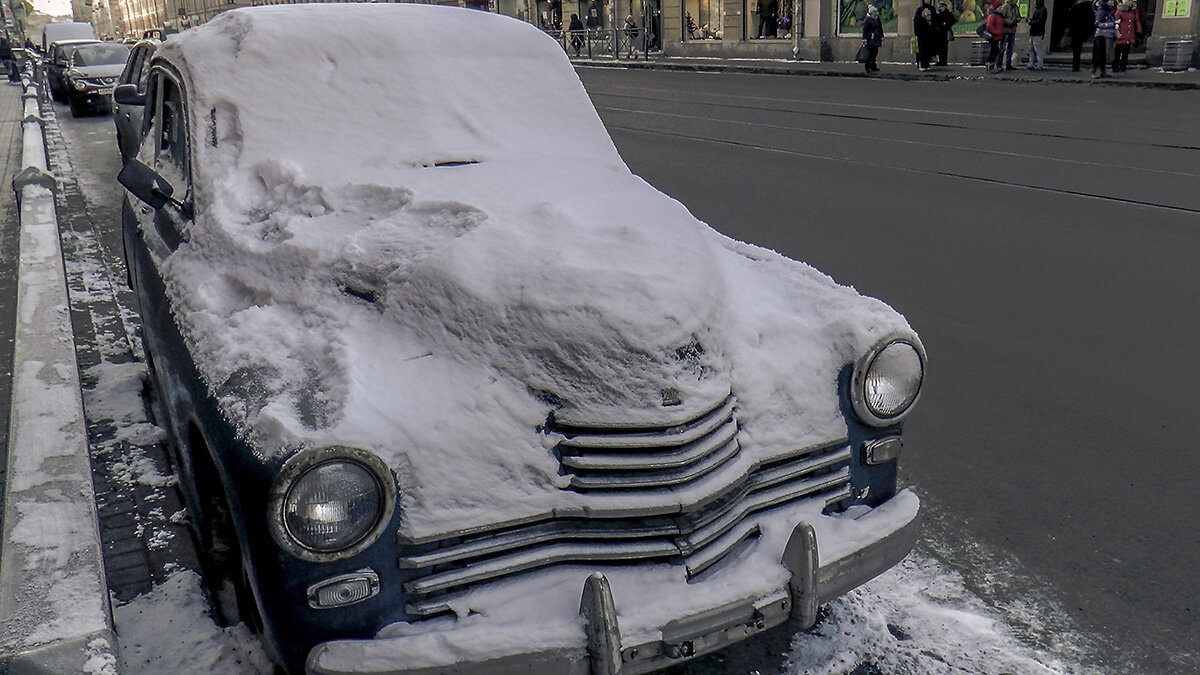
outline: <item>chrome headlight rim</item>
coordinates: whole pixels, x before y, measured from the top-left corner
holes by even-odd
[[[916,405],[923,390],[927,360],[925,351],[920,341],[913,334],[891,334],[878,341],[854,363],[850,391],[851,402],[855,413],[862,422],[875,427],[890,427],[902,421]],[[920,360],[921,373],[917,391],[912,400],[904,409],[892,416],[882,416],[874,412],[866,402],[865,381],[872,365],[877,357],[886,349],[895,344],[904,344],[912,348]]]
[[[346,559],[362,552],[376,542],[386,529],[396,507],[397,488],[391,470],[380,458],[370,451],[344,446],[331,446],[301,451],[287,460],[272,484],[268,499],[268,524],[270,533],[276,544],[293,556],[310,562],[329,562]],[[289,531],[285,521],[284,506],[289,493],[299,480],[311,470],[330,462],[346,462],[353,463],[367,470],[377,482],[381,497],[382,506],[372,527],[362,536],[344,548],[326,551],[313,549],[296,540]]]

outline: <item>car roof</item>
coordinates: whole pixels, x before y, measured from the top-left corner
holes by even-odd
[[[564,51],[556,41],[532,25],[506,16],[462,8],[404,3],[341,3],[258,6],[231,10],[205,24],[173,36],[155,50],[155,63],[169,62],[180,74],[189,96],[193,130],[207,129],[213,109],[235,115],[243,163],[287,162],[312,175],[349,181],[341,172],[375,166],[386,175],[389,167],[418,167],[453,161],[483,161],[529,155],[586,158],[599,162],[623,165]]]

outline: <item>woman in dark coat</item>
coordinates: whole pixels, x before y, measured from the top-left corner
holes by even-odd
[[[930,67],[930,62],[937,49],[936,44],[937,37],[934,26],[934,13],[931,5],[923,3],[917,10],[914,19],[914,34],[917,38],[918,50],[918,62],[920,71],[928,71]]]
[[[868,52],[865,67],[866,73],[876,72],[880,70],[877,64],[877,57],[879,49],[882,45],[883,35],[882,23],[878,16],[878,11],[874,5],[868,5],[867,15],[862,24],[863,30],[863,40],[867,47]]]
[[[1077,73],[1080,69],[1081,54],[1084,42],[1091,37],[1095,24],[1095,14],[1088,0],[1078,0],[1070,9],[1068,17],[1069,30],[1071,35],[1072,59],[1072,70]]]
[[[957,19],[944,0],[938,3],[938,10],[934,16],[934,29],[936,38],[938,65],[943,66],[948,65],[948,42],[953,40],[953,27],[956,23]]]

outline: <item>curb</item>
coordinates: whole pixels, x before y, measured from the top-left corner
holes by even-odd
[[[1012,77],[1000,75],[986,75],[981,67],[978,75],[952,72],[936,73],[902,72],[878,72],[871,75],[861,72],[832,69],[813,63],[779,61],[777,65],[759,62],[753,63],[740,63],[710,59],[691,60],[686,57],[670,57],[670,60],[618,60],[575,58],[570,59],[573,66],[700,72],[724,72],[822,77],[834,77],[934,82],[939,81],[996,81],[1023,84],[1054,84],[1149,88],[1172,90],[1200,90],[1200,82],[1163,82],[1152,80],[1137,80],[1121,78],[1110,78],[1099,81],[1045,74]]]
[[[48,173],[37,85],[23,77],[25,112],[23,127],[22,170],[13,181],[19,207],[20,234],[7,489],[4,500],[4,536],[0,559],[0,673],[53,673],[84,672],[117,675],[121,669],[104,569],[87,436],[55,206],[55,179]]]

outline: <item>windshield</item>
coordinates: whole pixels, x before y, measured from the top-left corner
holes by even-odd
[[[76,49],[73,56],[73,65],[78,66],[89,66],[111,64],[124,64],[130,51],[128,46],[116,43],[81,46]]]

